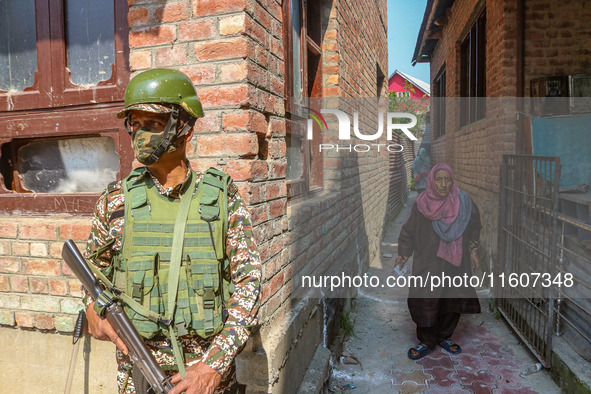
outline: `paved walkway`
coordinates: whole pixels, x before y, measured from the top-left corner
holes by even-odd
[[[343,347],[345,357],[341,357],[333,365],[332,375],[325,392],[346,393],[485,393],[561,393],[545,370],[520,378],[520,371],[535,363],[535,359],[503,320],[489,311],[487,294],[481,293],[482,314],[463,315],[452,339],[462,346],[463,352],[458,355],[450,355],[440,348],[420,360],[414,361],[407,358],[407,350],[416,343],[415,326],[410,317],[406,302],[407,289],[364,288],[353,302],[350,319],[354,326],[355,335],[346,338]],[[397,238],[402,224],[406,221],[416,194],[414,193],[396,220],[389,224],[382,243],[381,256],[369,266],[368,273],[383,278],[391,275],[397,253]],[[382,255],[392,253],[391,259]]]

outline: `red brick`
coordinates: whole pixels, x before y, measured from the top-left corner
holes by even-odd
[[[53,295],[66,295],[68,292],[68,287],[66,281],[61,279],[49,279],[48,281],[49,289],[49,293]]]
[[[266,204],[262,204],[251,208],[251,213],[252,221],[253,225],[256,225],[260,223],[263,223],[268,220],[268,215],[266,209]],[[261,250],[259,246],[259,251],[261,254],[262,261],[263,261],[267,260],[262,258],[263,254],[262,254],[264,250]]]
[[[186,46],[176,46],[174,47],[170,47],[158,48],[156,51],[155,62],[157,67],[167,67],[185,64],[186,60]]]
[[[276,199],[280,197],[287,197],[281,195],[281,184],[277,183],[269,183],[271,184],[267,184],[266,190],[266,194],[265,196],[267,201],[270,200]]]
[[[50,242],[49,252],[49,256],[53,258],[61,258],[61,254],[63,246],[63,242],[52,242],[51,244]]]
[[[230,161],[226,166],[225,170],[235,181],[253,181],[266,179],[268,175],[268,166],[266,162],[258,160],[249,161],[245,160],[241,160],[239,161]]]
[[[216,67],[211,64],[202,64],[198,65],[194,65],[182,67],[181,66],[180,71],[184,72],[192,81],[196,85],[206,84],[210,84],[214,82],[216,77]]]
[[[34,239],[53,240],[57,239],[56,232],[56,226],[49,224],[43,224],[39,222],[34,224],[21,224],[19,231],[19,237],[26,239]]]
[[[10,243],[7,241],[1,241],[0,239],[0,255],[11,255],[10,249]]]
[[[30,247],[29,243],[23,242],[14,242],[12,245],[12,254],[15,255],[20,255],[24,256],[29,255],[30,251]]]
[[[226,0],[222,1],[216,0],[197,0],[193,2],[193,17],[212,15],[220,14],[244,10],[247,6],[252,0]]]
[[[62,274],[65,276],[74,276],[74,275],[70,268],[67,264],[63,263],[62,266],[61,271],[62,269]]]
[[[179,24],[179,40],[184,41],[189,41],[209,39],[215,37],[215,29],[212,20],[199,20],[197,21],[193,21],[183,22]]]
[[[60,261],[56,260],[41,259],[37,260],[23,260],[23,273],[30,275],[37,275],[56,276],[60,275]]]
[[[16,238],[17,235],[17,231],[18,227],[16,223],[0,223],[0,238]]]
[[[187,6],[185,2],[178,2],[156,7],[154,14],[154,22],[160,23],[164,23],[182,20],[189,18],[189,11]]]
[[[130,32],[129,41],[130,48],[149,46],[171,43],[176,39],[176,26],[159,26],[157,27],[153,27],[137,30],[133,30]]]
[[[248,86],[243,84],[238,85],[220,86],[199,89],[197,92],[203,106],[211,108],[211,107],[245,105],[249,103],[250,96]]]
[[[196,122],[194,127],[195,133],[208,132],[218,132],[220,129],[220,123],[218,115],[214,113],[207,112],[203,118],[199,118]]]
[[[217,135],[207,136],[202,136],[198,137],[198,148],[199,156],[241,156],[255,156],[258,152],[258,146],[257,139],[255,134],[240,133],[240,134]]]
[[[244,198],[245,202],[249,205],[256,203],[261,202],[261,188],[259,184],[245,184],[238,186],[239,194]]]
[[[244,111],[235,111],[225,114],[222,119],[223,130],[232,132],[237,131],[252,131],[265,134],[267,130],[267,123],[265,115],[257,111],[249,110]]]
[[[129,56],[130,67],[132,71],[149,68],[152,66],[152,55],[151,51],[132,51]]]
[[[271,136],[279,136],[281,137],[286,135],[286,128],[285,121],[284,119],[272,118],[269,123],[269,129],[271,133]]]
[[[81,288],[81,284],[79,280],[75,279],[70,279],[72,280],[68,280],[68,286],[70,295],[74,296],[75,297],[82,297],[83,293]]]
[[[283,273],[280,272],[272,278],[270,284],[270,292],[271,294],[275,294],[280,288],[283,284]]]
[[[9,276],[4,275],[0,275],[0,292],[6,292],[10,291],[10,289]]]
[[[88,238],[90,233],[91,223],[85,220],[84,223],[72,223],[60,225],[59,230],[60,238],[65,239],[70,239],[76,241],[86,241]]]
[[[221,35],[232,35],[239,34],[245,32],[246,28],[246,23],[247,17],[244,13],[239,15],[235,15],[221,19],[219,20],[220,27],[219,27]]]
[[[253,53],[253,45],[244,37],[238,37],[233,39],[225,41],[199,42],[194,45],[194,51],[198,61],[221,60],[236,58],[247,58]]]
[[[285,200],[282,199],[280,200],[273,201],[269,203],[269,214],[271,218],[277,217],[283,215],[284,213]]]
[[[225,64],[220,66],[220,77],[222,82],[235,82],[245,80],[248,76],[248,62],[249,61],[245,60],[239,63],[235,63]]]
[[[255,3],[255,20],[268,30],[270,30],[271,26],[271,18],[267,10],[257,3]]]
[[[12,276],[10,277],[10,281],[11,287],[14,292],[19,292],[24,293],[28,292],[28,287],[27,278],[26,276],[22,276],[18,275],[20,276]]]
[[[148,9],[144,8],[133,8],[129,10],[128,17],[128,23],[130,28],[136,27],[138,26],[147,24],[149,20],[148,13]]]
[[[30,288],[32,293],[44,294],[48,293],[48,289],[47,280],[43,278],[29,278],[29,286]]]
[[[21,327],[28,328],[33,328],[35,319],[34,315],[30,313],[18,312],[15,315],[16,324]]]
[[[50,330],[54,329],[54,325],[52,317],[44,315],[37,315],[36,317],[35,315],[35,320],[34,324],[37,329],[46,330]]]
[[[0,272],[5,273],[16,273],[20,272],[20,266],[21,260],[17,258],[7,257],[0,257]]]

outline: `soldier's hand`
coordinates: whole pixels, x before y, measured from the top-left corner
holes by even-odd
[[[400,266],[400,268],[404,267],[404,266],[408,260],[410,256],[399,256],[395,261],[395,267],[398,266]]]
[[[95,302],[92,302],[88,307],[86,311],[86,316],[88,325],[88,329],[93,338],[100,340],[109,341],[113,342],[117,347],[120,350],[126,355],[128,354],[128,349],[121,338],[119,337],[106,318],[101,318],[94,309]]]
[[[186,368],[186,375],[182,380],[179,372],[171,378],[171,383],[177,384],[168,394],[178,394],[182,393],[191,394],[212,394],[221,382],[222,376],[212,368],[203,362],[198,363]]]

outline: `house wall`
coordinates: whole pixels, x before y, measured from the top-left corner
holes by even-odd
[[[410,82],[415,91],[409,96],[415,98],[421,98],[427,95],[415,85],[411,83],[413,82],[408,81],[398,74],[395,74],[389,81],[389,91],[401,92],[405,91],[405,83]]]
[[[189,155],[195,169],[204,169],[213,166],[223,169],[232,176],[253,215],[254,231],[263,262],[261,325],[239,358],[239,380],[253,392],[292,392],[299,386],[318,345],[325,344],[336,330],[342,301],[294,296],[299,289],[298,273],[309,272],[341,262],[348,272],[356,272],[378,254],[383,224],[388,213],[386,183],[389,172],[389,153],[327,155],[325,162],[325,191],[315,199],[287,205],[284,96],[284,51],[282,37],[281,0],[186,0],[174,1],[138,0],[129,2],[129,66],[134,73],[154,67],[169,67],[181,70],[191,76],[204,107],[205,117],[197,121]],[[81,308],[79,284],[60,257],[63,242],[71,237],[83,249],[91,224],[91,215],[74,216],[61,214],[38,216],[17,212],[0,217],[0,343],[17,352],[26,352],[32,339],[15,346],[13,339],[32,336],[41,349],[37,358],[21,358],[15,363],[10,352],[0,357],[4,381],[12,381],[9,376],[18,376],[43,385],[44,391],[63,389],[62,380],[37,380],[35,371],[51,363],[53,350],[69,355],[70,348],[62,345],[71,332],[77,311]],[[335,0],[326,2],[323,48],[324,94],[330,96],[353,97],[376,97],[376,67],[387,71],[386,0],[355,2]],[[104,366],[114,364],[110,343],[88,342],[94,356],[77,373],[98,378],[90,381],[90,392],[114,392],[112,369]],[[67,363],[52,365],[52,376],[66,376]],[[74,385],[74,391],[83,392],[84,379]],[[387,84],[384,80],[382,95],[387,95]]]

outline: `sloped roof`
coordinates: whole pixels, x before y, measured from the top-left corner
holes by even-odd
[[[391,80],[394,75],[398,74],[405,79],[412,83],[422,91],[426,94],[430,96],[430,84],[419,79],[415,77],[413,77],[405,73],[398,70],[394,70],[396,71],[390,75],[389,80]]]

